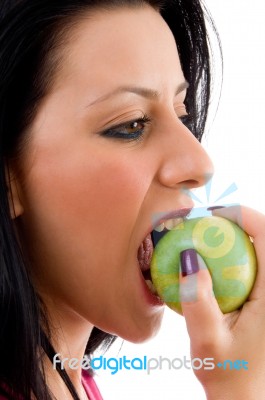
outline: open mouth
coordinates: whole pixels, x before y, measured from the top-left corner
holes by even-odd
[[[152,238],[152,233],[149,233],[145,238],[141,244],[138,250],[138,254],[137,256],[140,268],[146,283],[150,290],[153,294],[157,294],[154,286],[153,285],[151,276],[150,267],[152,257],[154,248],[154,244]]]
[[[183,218],[179,217],[177,218],[173,218],[165,220],[155,227],[155,229],[146,236],[138,249],[138,253],[137,256],[141,272],[147,285],[149,289],[154,295],[158,296],[156,289],[153,284],[150,269],[151,261],[154,249],[159,240],[170,230],[178,229],[179,225],[183,222]]]

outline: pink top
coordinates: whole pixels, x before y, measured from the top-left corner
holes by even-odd
[[[89,374],[84,371],[83,370],[82,381],[83,385],[89,400],[103,400],[99,390],[95,381]]]
[[[82,383],[87,395],[89,399],[90,400],[103,400],[99,390],[95,381],[86,371],[83,371],[82,378]],[[4,396],[0,394],[0,400],[7,400],[7,397]]]

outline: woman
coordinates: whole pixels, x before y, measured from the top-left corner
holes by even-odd
[[[182,1],[114,1],[67,1],[21,0],[2,2],[0,34],[1,95],[1,317],[1,390],[3,398],[22,399],[90,399],[101,398],[91,377],[83,375],[81,369],[53,367],[53,357],[81,359],[102,344],[109,345],[117,335],[132,342],[141,342],[153,336],[160,327],[164,304],[150,291],[145,282],[152,250],[150,232],[163,221],[187,215],[193,205],[183,189],[201,186],[213,172],[212,164],[199,142],[203,132],[209,103],[210,87],[209,51],[202,7],[198,0]],[[207,271],[191,271],[183,279],[184,286],[192,273],[197,273],[198,299],[192,302],[186,293],[183,308],[191,339],[193,356],[226,355],[252,360],[257,340],[262,343],[264,329],[262,283],[264,274],[260,266],[258,279],[250,300],[241,312],[223,316],[211,295],[211,281]],[[260,362],[238,383],[241,373],[236,375],[214,370],[197,373],[209,399],[237,398],[258,399],[264,393],[260,370],[263,366]],[[263,261],[264,216],[248,209],[242,209],[244,229],[253,237],[260,265]],[[236,209],[215,211],[240,223]],[[255,393],[251,398],[249,384],[255,375]],[[182,265],[185,276],[188,266]],[[250,325],[255,321],[255,333]],[[228,393],[223,393],[223,382]]]

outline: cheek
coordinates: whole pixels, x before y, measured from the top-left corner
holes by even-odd
[[[128,251],[129,244],[137,218],[150,184],[150,173],[143,173],[140,160],[101,151],[99,155],[94,151],[88,154],[79,150],[75,154],[72,150],[71,157],[60,157],[59,153],[56,157],[38,156],[27,180],[24,195],[25,204],[24,224],[30,244],[34,238],[36,256],[46,260],[46,264],[51,260],[62,268],[71,261],[75,265],[82,260],[96,269],[103,264],[106,260],[116,266],[123,265]]]
[[[85,159],[79,156],[78,158],[72,158],[66,161],[59,162],[55,165],[40,164],[35,168],[34,175],[27,186],[26,202],[30,203],[28,209],[32,211],[35,210],[46,219],[49,213],[52,215],[55,221],[58,216],[62,220],[74,222],[75,217],[80,216],[81,221],[76,220],[76,222],[89,223],[100,225],[116,219],[124,219],[124,224],[131,219],[134,220],[135,214],[143,201],[145,193],[148,188],[148,179],[144,178],[140,168],[135,167],[131,168],[128,160],[117,158],[113,159],[109,156],[101,158],[97,160],[89,159]]]
[[[70,146],[63,148],[58,146],[55,151],[35,152],[30,169],[24,169],[23,203],[25,211],[21,218],[22,226],[22,236],[32,264],[31,275],[35,287],[47,304],[52,299],[51,305],[63,310],[69,307],[89,321],[104,330],[115,333],[131,340],[150,336],[160,323],[161,313],[157,314],[150,305],[144,303],[141,276],[136,258],[138,246],[135,242],[135,237],[139,237],[139,217],[150,202],[146,197],[154,177],[155,165],[154,151],[131,149],[114,150],[112,146],[103,146],[88,147],[73,140]]]

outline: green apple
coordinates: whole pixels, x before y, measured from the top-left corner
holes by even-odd
[[[254,247],[248,235],[236,224],[224,218],[213,216],[183,220],[185,221],[179,225],[174,229],[165,234],[159,241],[154,250],[151,262],[151,272],[152,280],[158,294],[167,305],[178,313],[182,314],[181,306],[179,296],[179,283],[180,253],[184,250],[194,248],[204,260],[212,278],[214,294],[223,313],[231,312],[239,308],[247,299],[255,281],[257,266],[256,256]]]

